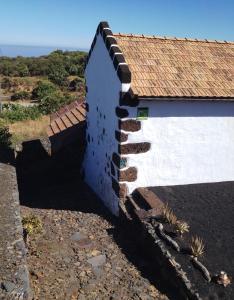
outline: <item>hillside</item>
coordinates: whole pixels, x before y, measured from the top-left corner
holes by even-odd
[[[6,57],[0,57],[0,102],[2,102],[2,111],[0,111],[0,127],[5,126],[10,126],[10,133],[14,136],[14,140],[20,140],[21,135],[17,138],[18,132],[15,128],[23,128],[26,132],[30,120],[35,120],[36,127],[40,128],[44,128],[45,118],[41,117],[47,115],[57,110],[64,105],[79,99],[83,97],[85,92],[84,83],[84,69],[86,57],[86,53],[78,51],[67,51],[57,50],[46,56],[34,57],[19,57],[14,58]],[[28,134],[25,132],[24,135],[31,137],[31,130]],[[17,122],[17,127],[11,125]]]
[[[34,99],[33,91],[38,85],[40,81],[50,82],[55,85],[57,89],[61,91],[63,94],[67,92],[74,97],[76,96],[74,92],[83,93],[83,80],[84,66],[86,57],[86,53],[77,51],[72,52],[57,50],[46,56],[36,57],[20,57],[14,58],[4,57],[0,57],[0,77],[3,96],[9,96],[8,101],[11,97],[11,100],[30,100]]]

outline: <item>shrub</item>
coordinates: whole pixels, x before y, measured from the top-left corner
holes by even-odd
[[[39,109],[42,114],[49,114],[56,111],[62,106],[71,102],[72,100],[68,95],[64,96],[60,93],[58,92],[56,93],[55,93],[43,98],[40,103],[39,105]]]
[[[0,123],[0,147],[8,148],[11,144],[11,134],[9,132],[9,128],[6,126]]]
[[[54,64],[55,63],[51,64],[50,69],[48,76],[48,77],[51,81],[57,85],[62,86],[64,86],[68,84],[67,78],[68,76],[69,75],[64,66],[62,63]]]
[[[84,90],[84,83],[82,79],[80,78],[76,78],[74,79],[71,81],[70,81],[68,89],[71,91],[76,91],[80,92]]]
[[[23,227],[26,233],[30,235],[31,234],[41,233],[42,231],[42,224],[39,218],[34,215],[28,215],[30,216],[23,217],[22,222]]]
[[[22,121],[24,120],[33,119],[33,120],[38,118],[41,114],[37,106],[29,107],[25,107],[18,104],[4,104],[3,107],[3,111],[0,115],[0,117],[10,122]]]
[[[16,65],[16,72],[17,70],[16,76],[24,77],[29,75],[29,70],[27,65],[23,63],[18,63],[20,64]]]
[[[48,96],[49,96],[57,91],[58,91],[57,87],[52,83],[48,81],[39,81],[37,87],[33,89],[32,94],[32,99],[34,99],[40,101],[44,98]]]
[[[1,83],[3,83],[1,85],[2,89],[10,89],[11,87],[11,80],[7,77],[5,77],[3,78]]]
[[[19,92],[18,92],[12,95],[11,98],[12,101],[27,99],[30,99],[31,95],[32,94],[26,91],[21,91]]]

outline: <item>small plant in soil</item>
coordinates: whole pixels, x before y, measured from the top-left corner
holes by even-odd
[[[26,234],[26,236],[29,235],[40,233],[41,233],[42,229],[42,224],[40,220],[34,215],[31,215],[23,217],[22,222],[23,228]]]
[[[167,222],[172,225],[176,225],[177,221],[178,221],[176,216],[173,211],[168,205],[169,204],[166,204],[163,209],[162,216],[163,214],[163,219]]]
[[[189,226],[187,222],[183,221],[177,221],[175,225],[176,232],[177,232],[181,235],[182,235],[187,232],[189,232]]]
[[[196,236],[194,237],[192,237],[191,243],[190,247],[191,253],[194,257],[198,257],[203,255],[204,253],[205,246],[203,241],[200,237]]]
[[[231,281],[232,281],[230,276],[228,276],[226,272],[222,271],[221,270],[220,274],[216,275],[215,277],[215,281],[219,284],[224,286],[225,287],[229,285],[230,283],[231,285]]]

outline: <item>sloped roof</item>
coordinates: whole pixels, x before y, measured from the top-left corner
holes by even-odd
[[[68,105],[63,107],[58,111],[52,114],[51,117],[51,121],[49,126],[47,130],[48,137],[50,137],[63,131],[83,121],[85,121],[86,115],[86,111],[85,102],[75,101]]]
[[[139,35],[113,34],[118,46],[121,50],[131,73],[131,88],[134,94],[140,97],[155,97],[210,98],[225,99],[234,100],[234,42],[198,40],[187,39],[169,38]]]

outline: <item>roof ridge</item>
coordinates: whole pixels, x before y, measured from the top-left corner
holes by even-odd
[[[206,39],[188,38],[181,38],[177,37],[161,36],[153,35],[135,34],[116,33],[114,33],[113,36],[116,37],[130,37],[135,38],[133,37],[140,38],[156,39],[167,40],[171,40],[176,41],[174,40],[181,41],[200,42],[214,43],[223,44],[234,44],[234,41],[218,40]]]

